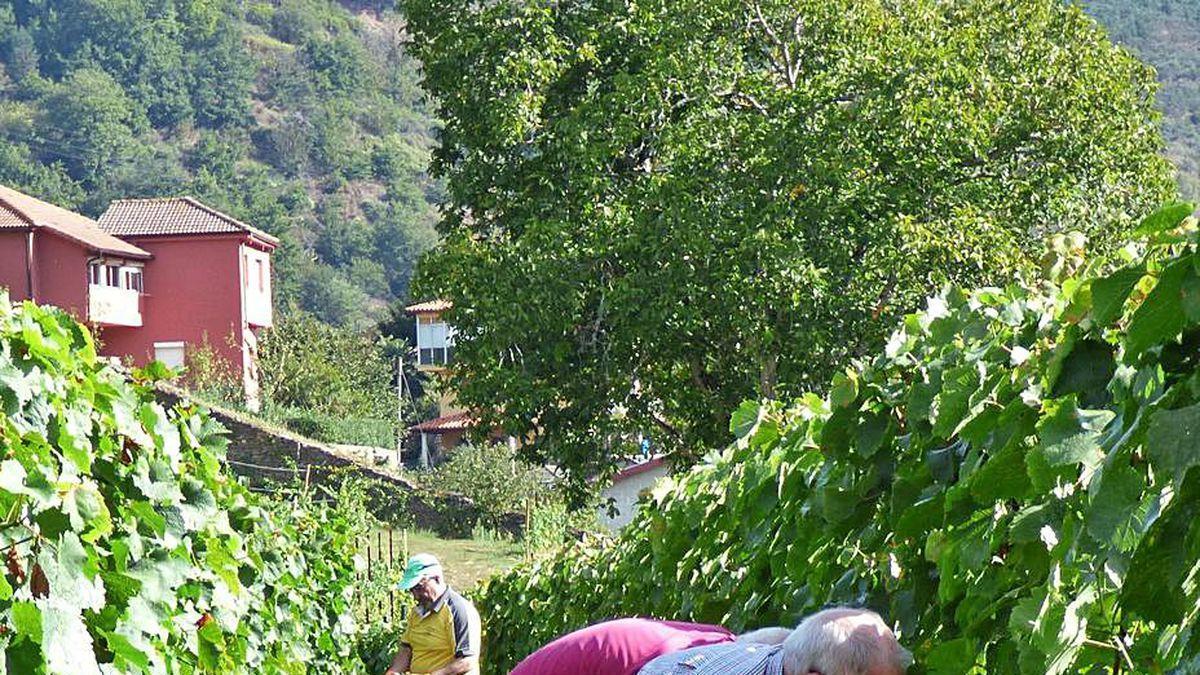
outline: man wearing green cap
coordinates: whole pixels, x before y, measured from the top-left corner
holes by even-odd
[[[428,554],[420,554],[412,556],[407,563],[399,588],[410,592],[418,603],[415,611],[411,614],[398,651],[385,675],[402,675],[406,673],[436,675],[478,675],[481,634],[481,621],[474,606],[445,583],[442,567],[435,556]]]

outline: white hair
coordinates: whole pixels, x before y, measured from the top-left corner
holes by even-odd
[[[903,673],[911,662],[911,655],[899,645],[890,629],[878,614],[868,610],[849,608],[836,608],[819,612],[805,619],[784,641],[783,654],[784,675],[804,675],[814,671],[826,675],[864,675],[875,666],[890,667],[896,674]]]
[[[745,633],[737,637],[736,642],[773,645],[782,644],[792,632],[790,629],[779,627],[767,627]]]

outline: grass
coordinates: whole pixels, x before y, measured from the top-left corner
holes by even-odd
[[[445,539],[427,531],[392,529],[390,548],[388,528],[376,531],[367,547],[373,562],[393,560],[398,567],[404,563],[406,534],[408,554],[430,553],[436,556],[444,567],[448,581],[454,587],[465,592],[491,574],[508,569],[524,559],[524,547],[518,542],[488,537],[469,539]]]

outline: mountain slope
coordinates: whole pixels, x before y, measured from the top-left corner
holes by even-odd
[[[1200,197],[1200,2],[1192,0],[1084,0],[1081,4],[1108,29],[1113,40],[1129,48],[1157,68],[1162,87],[1158,93],[1159,104],[1164,113],[1163,128],[1168,144],[1168,153],[1180,172],[1180,182],[1185,194],[1193,198]]]

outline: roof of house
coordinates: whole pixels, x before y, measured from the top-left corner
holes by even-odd
[[[129,258],[146,259],[153,257],[150,253],[134,245],[124,241],[101,229],[97,222],[85,216],[40,200],[0,184],[0,229],[44,228],[96,252]]]
[[[431,433],[442,433],[452,431],[466,430],[474,427],[478,424],[478,420],[468,412],[461,412],[439,417],[410,427],[412,431]]]
[[[665,465],[665,458],[661,457],[657,457],[646,461],[631,465],[617,472],[612,479],[614,483],[625,480]]]
[[[452,304],[450,301],[439,299],[432,300],[410,305],[405,308],[406,313],[413,314],[442,312],[452,308]]]
[[[272,246],[278,246],[278,239],[258,229],[210,207],[191,197],[124,199],[114,201],[100,218],[99,223],[104,230],[118,236],[160,236],[206,234],[247,233]]]

